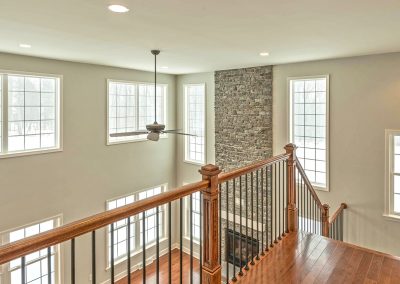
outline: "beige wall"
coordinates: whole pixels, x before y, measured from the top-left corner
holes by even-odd
[[[183,129],[184,125],[183,117],[184,111],[183,99],[184,85],[188,84],[205,83],[206,87],[206,164],[210,163],[215,164],[215,121],[214,100],[215,96],[214,77],[214,72],[210,72],[208,73],[202,73],[183,75],[177,76],[177,124],[178,128]],[[177,185],[179,186],[185,183],[189,183],[198,181],[202,178],[198,172],[201,166],[184,162],[184,138],[180,136],[177,140],[177,159],[176,163],[177,169]]]
[[[120,196],[159,184],[168,183],[171,189],[175,186],[176,173],[175,166],[176,153],[175,138],[172,134],[156,143],[148,141],[106,146],[106,80],[110,78],[114,79],[153,82],[152,72],[146,72],[108,67],[4,54],[0,54],[0,69],[30,72],[48,73],[63,75],[63,142],[64,148],[62,152],[13,158],[0,159],[0,232],[18,226],[59,214],[63,214],[63,224],[105,210],[105,200]],[[90,246],[89,239],[85,236],[77,239],[77,283],[86,283],[89,279],[89,268]],[[168,128],[175,128],[176,92],[175,88],[176,78],[171,75],[159,75],[159,82],[168,84]],[[98,281],[106,279],[105,264],[105,232],[101,230],[97,232],[98,242]],[[65,269],[67,280],[69,275],[69,269]]]
[[[321,200],[329,204],[333,213],[342,201],[348,203],[349,208],[346,212],[345,240],[351,243],[397,255],[400,255],[400,223],[382,218],[384,207],[385,129],[400,129],[400,53],[393,54],[359,57],[274,66],[273,130],[274,136],[274,154],[283,153],[282,147],[288,142],[288,106],[287,77],[330,74],[330,192],[318,192]]]

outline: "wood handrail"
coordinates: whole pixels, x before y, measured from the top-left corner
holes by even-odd
[[[271,165],[280,161],[287,160],[290,156],[290,154],[282,154],[263,160],[259,161],[243,167],[227,172],[222,173],[218,176],[218,180],[219,184],[233,179],[242,176],[246,174],[262,168],[263,167]]]
[[[334,223],[338,217],[342,212],[343,210],[347,208],[347,204],[346,203],[342,203],[341,205],[332,216],[329,221],[330,224]]]
[[[324,210],[323,204],[321,202],[312,185],[304,171],[299,161],[297,159],[296,162],[296,168],[299,172],[306,185],[308,189],[311,193],[317,204],[321,210]]]
[[[208,188],[210,183],[207,179],[202,181],[186,185],[154,196],[146,199],[135,202],[135,203],[104,212],[73,222],[34,236],[18,241],[10,243],[0,247],[0,265],[8,262],[12,260],[51,246],[56,245],[82,235],[109,225],[115,222],[143,212],[152,208],[163,205],[191,194]]]

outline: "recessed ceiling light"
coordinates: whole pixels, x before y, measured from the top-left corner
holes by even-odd
[[[262,52],[258,55],[263,56],[269,56],[269,53],[267,52]]]
[[[118,13],[125,13],[129,11],[130,10],[126,7],[122,5],[112,5],[108,6],[108,9],[113,12]]]
[[[22,48],[31,48],[31,45],[30,44],[26,44],[22,43],[18,45]]]
[[[159,68],[164,69],[168,69],[170,67],[166,66],[162,66]]]

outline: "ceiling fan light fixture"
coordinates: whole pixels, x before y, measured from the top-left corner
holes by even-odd
[[[155,132],[151,132],[147,135],[147,139],[153,141],[158,141],[160,137],[160,134]]]

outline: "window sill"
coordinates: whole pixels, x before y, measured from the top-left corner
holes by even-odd
[[[197,238],[196,240],[193,236],[193,243],[197,245],[200,245],[200,242]],[[185,239],[185,240],[190,242],[190,236],[186,236],[188,235],[182,237]]]
[[[383,217],[388,220],[391,221],[393,221],[400,222],[400,215],[390,214],[383,214]]]
[[[197,166],[201,166],[200,167],[205,165],[205,163],[191,161],[189,160],[184,160],[184,163],[193,165]]]
[[[313,185],[313,188],[316,190],[320,191],[329,192],[329,188],[325,187],[322,187],[317,185]]]
[[[63,151],[63,148],[61,147],[57,148],[55,148],[43,149],[33,150],[17,152],[9,152],[11,153],[0,154],[0,159],[12,158],[19,157],[35,155],[52,153],[61,152]]]
[[[122,141],[117,141],[113,142],[107,141],[106,145],[109,146],[111,146],[121,144],[133,143],[140,142],[150,141],[146,138],[141,138],[139,139],[130,140]],[[164,139],[168,138],[168,135],[166,134],[160,136],[160,139]]]

